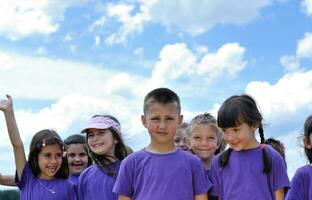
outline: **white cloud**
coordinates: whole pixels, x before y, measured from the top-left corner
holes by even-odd
[[[275,85],[271,85],[267,82],[261,82],[257,81],[251,82],[247,85],[246,89],[246,93],[251,94],[258,102],[263,113],[270,118],[280,118],[283,114],[288,113],[294,113],[300,109],[304,107],[311,109],[312,101],[312,70],[307,72],[295,72],[284,75]]]
[[[184,76],[194,76],[203,77],[207,80],[211,81],[216,79],[221,76],[228,76],[233,77],[245,67],[247,62],[243,60],[245,49],[236,43],[229,43],[224,45],[214,53],[208,53],[201,58],[197,58],[193,52],[187,48],[187,46],[183,43],[176,43],[178,44],[166,45],[161,51],[159,57],[159,61],[157,62],[152,74],[152,79],[154,82],[163,83],[167,80],[174,80]]]
[[[309,16],[312,16],[312,0],[303,0],[301,3],[301,7],[304,12]]]
[[[0,1],[0,34],[4,35],[12,40],[16,40],[30,35],[35,33],[44,34],[46,35],[54,32],[58,30],[59,26],[58,22],[62,20],[64,17],[65,10],[69,7],[80,4],[85,2],[87,0],[81,0],[73,1],[75,0],[63,1],[59,0],[53,1],[48,1],[26,0],[21,1],[19,0],[7,0],[5,1]]]
[[[101,40],[100,36],[95,36],[94,40],[95,42],[95,46],[99,46],[101,41]]]
[[[173,1],[159,0],[149,6],[149,12],[153,20],[161,23],[167,27],[176,27],[185,32],[187,32],[193,35],[197,35],[205,32],[209,30],[214,26],[218,24],[234,24],[241,25],[251,21],[259,16],[259,13],[261,9],[272,4],[273,0],[240,0],[236,1],[218,0],[209,1],[201,0],[188,1],[180,0]]]
[[[312,59],[312,33],[305,33],[304,38],[298,41],[297,48],[297,49],[296,53],[298,58],[308,58]]]
[[[281,65],[283,66],[286,71],[303,71],[303,68],[300,67],[300,64],[301,60],[306,58],[312,60],[312,33],[306,32],[308,33],[305,33],[304,37],[297,42],[297,46],[296,53],[295,55],[287,55],[281,56],[280,61]]]
[[[38,99],[57,99],[67,94],[73,93],[78,94],[104,97],[110,94],[108,91],[119,93],[125,86],[134,87],[133,85],[141,83],[140,78],[134,75],[122,74],[96,66],[60,60],[55,60],[42,57],[29,57],[16,54],[0,53],[0,94],[10,93],[15,97]]]
[[[284,65],[285,70],[288,71],[298,71],[300,68],[300,62],[298,58],[294,56],[290,55],[285,55],[280,58],[280,62],[283,67]]]
[[[164,26],[169,30],[176,30],[188,33],[194,36],[208,31],[216,25],[219,24],[230,24],[243,25],[259,17],[261,9],[262,9],[272,4],[275,0],[239,0],[235,1],[219,0],[208,1],[200,0],[187,1],[183,0],[170,1],[164,0],[134,0],[130,1],[121,1],[115,4],[111,3],[108,3],[106,9],[106,14],[94,22],[91,26],[90,31],[97,27],[102,27],[106,25],[111,21],[117,21],[120,26],[118,30],[109,35],[106,39],[106,44],[111,45],[125,43],[129,37],[142,32],[144,27],[148,23],[158,23]]]
[[[39,55],[46,55],[47,53],[47,49],[43,46],[42,46],[40,47],[36,50],[36,53]]]
[[[107,9],[108,17],[112,19],[116,19],[121,25],[118,31],[119,32],[114,33],[107,37],[106,42],[109,45],[117,44],[126,42],[127,38],[133,34],[142,32],[144,23],[150,20],[150,19],[145,6],[141,5],[139,8],[139,12],[136,13],[132,15],[133,9],[134,11],[134,6],[125,4],[108,4]]]

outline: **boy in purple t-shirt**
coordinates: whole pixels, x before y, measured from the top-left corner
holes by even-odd
[[[312,198],[312,136],[311,138],[312,132],[312,115],[310,115],[306,120],[304,126],[304,138],[303,140],[305,153],[308,159],[310,164],[299,168],[292,179],[291,183],[291,187],[287,194],[286,199],[287,200],[311,200]]]
[[[183,117],[180,113],[181,110],[179,97],[172,91],[166,88],[158,88],[148,93],[144,100],[144,114],[141,118],[143,124],[150,134],[151,142],[146,148],[132,154],[125,159],[121,164],[120,170],[113,191],[119,193],[119,200],[157,200],[161,199],[165,200],[170,199],[189,200],[193,199],[198,200],[207,200],[208,183],[205,177],[205,170],[203,165],[197,157],[189,153],[176,148],[174,144],[174,136],[178,126],[182,123]]]

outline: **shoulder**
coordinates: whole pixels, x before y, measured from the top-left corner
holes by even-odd
[[[295,173],[295,176],[301,176],[299,175],[306,177],[312,176],[312,166],[310,165],[306,165],[304,166],[303,166],[297,169]]]
[[[92,164],[92,165],[88,167],[84,170],[82,170],[84,171],[80,174],[79,179],[82,179],[82,177],[86,178],[85,177],[96,172],[98,168],[97,168],[96,164]]]

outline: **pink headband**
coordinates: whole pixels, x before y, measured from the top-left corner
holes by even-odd
[[[81,133],[86,133],[87,129],[93,128],[98,129],[103,129],[112,128],[116,130],[120,135],[121,133],[121,128],[119,123],[118,123],[112,119],[108,117],[104,116],[97,116],[90,119],[88,124],[87,127],[82,130]]]

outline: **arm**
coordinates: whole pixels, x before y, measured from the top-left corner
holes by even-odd
[[[275,199],[278,200],[284,200],[284,188],[282,188],[275,191]]]
[[[207,194],[206,193],[199,195],[195,195],[194,198],[196,200],[208,200]]]
[[[0,101],[0,108],[4,113],[5,118],[10,140],[13,147],[15,159],[15,163],[17,172],[18,179],[20,179],[22,174],[22,172],[26,163],[26,158],[23,144],[21,139],[20,136],[14,115],[13,104],[12,98],[8,95],[7,94],[7,99],[1,100]]]
[[[120,195],[119,194],[118,200],[133,200],[131,198],[126,196]]]
[[[0,172],[0,185],[11,186],[16,186],[15,181],[15,180],[14,176],[2,175]]]

